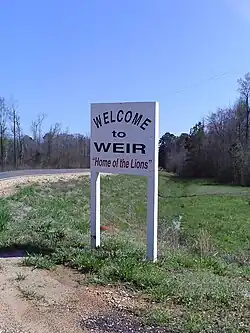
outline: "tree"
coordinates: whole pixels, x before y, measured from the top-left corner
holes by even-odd
[[[53,142],[56,136],[59,135],[61,129],[61,125],[58,123],[57,123],[53,126],[51,126],[49,132],[45,134],[44,138],[43,136],[44,142],[45,146],[46,144],[45,150],[47,157],[46,165],[50,167],[52,154],[53,146]]]
[[[203,175],[204,159],[204,152],[203,147],[205,136],[204,128],[204,124],[200,122],[199,121],[196,125],[191,128],[189,136],[186,139],[185,146],[184,146],[187,152],[186,156],[185,165],[183,169],[183,176],[194,177],[202,177]]]
[[[38,113],[37,119],[32,121],[31,128],[33,139],[35,141],[40,145],[41,144],[42,134],[42,125],[45,118],[46,117],[44,113],[40,113],[39,115]]]
[[[246,73],[243,80],[241,77],[238,81],[239,88],[238,89],[239,92],[245,103],[246,123],[245,138],[245,142],[246,146],[248,144],[249,134],[249,113],[250,115],[249,102],[250,84],[250,73]]]
[[[166,164],[168,156],[168,155],[171,151],[172,147],[173,144],[175,139],[175,135],[171,133],[167,132],[160,138],[159,143],[159,166],[165,169],[166,169]]]
[[[0,97],[0,153],[1,167],[1,171],[4,171],[5,160],[6,144],[7,124],[8,110],[5,101],[5,99]]]
[[[16,107],[15,106],[13,102],[9,110],[9,117],[11,124],[11,129],[13,136],[13,165],[16,170],[18,167],[17,148],[19,145],[18,141],[18,137],[21,134],[18,135],[18,133],[20,125],[20,118],[17,113]]]

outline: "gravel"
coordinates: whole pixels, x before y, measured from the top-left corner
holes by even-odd
[[[10,329],[6,328],[1,328],[0,326],[0,333],[29,333],[29,332],[18,329],[12,329],[14,328]]]
[[[34,183],[46,184],[61,181],[69,181],[75,179],[84,175],[88,176],[90,174],[86,172],[87,173],[81,173],[73,174],[75,173],[55,174],[48,174],[42,175],[44,174],[31,175],[21,176],[13,178],[0,178],[0,197],[3,196],[7,196],[12,194],[16,191],[16,187],[22,185],[30,185]]]
[[[162,327],[146,326],[135,317],[131,315],[132,316],[119,312],[114,312],[110,313],[101,314],[82,320],[81,325],[82,329],[89,329],[93,333],[142,333],[140,332],[147,333],[174,333],[166,328]]]

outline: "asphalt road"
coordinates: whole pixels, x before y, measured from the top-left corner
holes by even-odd
[[[75,173],[85,173],[91,171],[88,169],[33,169],[31,170],[19,170],[3,172],[0,172],[0,181],[6,179],[10,178],[14,178],[23,176],[42,175],[64,174]]]

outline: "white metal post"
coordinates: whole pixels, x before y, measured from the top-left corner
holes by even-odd
[[[147,259],[154,262],[157,260],[157,240],[158,218],[158,170],[159,169],[155,170],[154,174],[148,177],[147,198]]]
[[[153,172],[148,176],[147,195],[147,259],[155,262],[157,259],[157,247],[158,215],[158,151],[159,129],[159,104],[157,101],[155,104],[155,116],[153,142],[154,142],[153,147],[153,153],[154,157],[152,163],[153,161]]]
[[[100,246],[100,174],[99,172],[91,171],[91,203],[90,207],[91,211],[91,246],[92,248],[96,248]]]

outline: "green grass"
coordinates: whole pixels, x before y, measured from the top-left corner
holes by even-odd
[[[65,264],[87,275],[89,283],[108,284],[121,284],[136,291],[149,305],[145,307],[134,308],[134,314],[142,317],[146,323],[152,323],[187,332],[249,332],[250,314],[249,316],[250,268],[250,189],[233,186],[220,186],[204,180],[194,181],[181,180],[162,172],[159,181],[159,258],[157,263],[145,262],[146,206],[146,179],[128,176],[104,177],[101,181],[101,224],[114,226],[120,231],[115,235],[102,234],[102,247],[96,250],[89,249],[89,207],[90,195],[89,180],[86,176],[69,183],[61,182],[46,186],[35,185],[19,189],[12,197],[1,199],[0,212],[0,247],[5,248],[25,248],[30,254],[24,261],[24,265],[31,265],[40,268],[49,269],[57,264]]]
[[[10,213],[10,209],[9,209],[8,205],[5,200],[0,198],[0,232],[3,232],[6,228],[7,224],[11,217]]]

